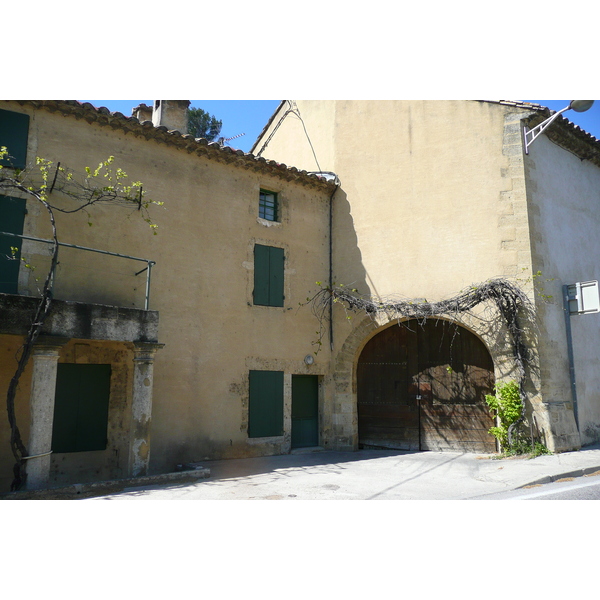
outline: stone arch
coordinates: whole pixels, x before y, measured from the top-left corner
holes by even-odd
[[[357,367],[361,352],[372,338],[391,326],[398,325],[398,319],[384,314],[373,316],[365,316],[349,333],[335,356],[332,373],[334,388],[328,446],[340,450],[358,450],[359,446],[358,428]],[[506,328],[496,323],[493,327],[475,315],[461,315],[460,319],[453,320],[434,317],[429,320],[443,320],[458,325],[478,338],[484,345],[492,358],[495,380],[500,381],[516,377],[516,365],[512,354],[509,336]]]

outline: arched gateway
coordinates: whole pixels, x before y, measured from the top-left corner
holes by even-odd
[[[359,357],[357,369],[358,423],[358,447],[380,447],[413,450],[453,450],[473,452],[495,452],[495,439],[487,432],[494,423],[484,399],[485,394],[493,392],[494,368],[492,358],[481,340],[468,330],[456,324],[440,319],[418,323],[415,319],[389,327],[377,334],[366,344]]]

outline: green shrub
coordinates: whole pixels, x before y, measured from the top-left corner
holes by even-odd
[[[520,430],[513,431],[510,444],[508,437],[508,428],[519,419],[522,411],[523,405],[518,384],[513,381],[495,385],[495,395],[486,395],[485,399],[493,415],[498,417],[500,424],[489,429],[489,433],[495,436],[498,440],[504,456],[531,454],[530,458],[546,454],[551,454],[545,445],[539,441],[533,442],[533,438],[530,439],[524,431]]]
[[[489,433],[495,436],[498,440],[502,450],[509,450],[508,428],[520,417],[523,405],[521,400],[519,387],[515,380],[495,385],[495,395],[486,395],[485,399],[493,415],[498,417],[500,425],[490,428]]]

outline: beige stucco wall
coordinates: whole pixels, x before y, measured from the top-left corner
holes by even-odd
[[[521,120],[531,114],[520,107],[473,101],[295,101],[322,170],[333,170],[341,179],[341,189],[334,198],[334,282],[350,284],[364,294],[385,299],[392,297],[416,298],[432,302],[449,298],[471,285],[501,276],[518,284],[534,300],[528,197],[521,137]],[[336,310],[334,375],[337,397],[344,398],[338,412],[351,413],[356,403],[355,364],[366,341],[389,322],[389,318],[347,320],[344,311]],[[535,327],[526,328],[531,353],[526,386],[530,411],[536,411],[536,424],[547,433],[546,440],[553,451],[577,447],[570,408],[560,402],[550,417],[549,402],[542,402]],[[306,168],[314,168],[313,152],[296,118],[285,118],[263,155]],[[497,380],[517,378],[503,326],[467,319],[461,322],[484,340],[494,359]],[[349,444],[356,438],[355,415],[346,419]],[[280,119],[278,114],[263,137],[267,137]]]
[[[160,226],[155,237],[136,210],[98,205],[85,214],[56,215],[61,241],[156,260],[152,273],[150,309],[160,311],[159,341],[166,346],[155,355],[151,471],[174,470],[176,463],[213,458],[283,452],[290,449],[291,375],[297,373],[326,374],[328,353],[323,351],[310,368],[303,363],[304,356],[312,352],[316,326],[310,309],[298,307],[316,287],[315,282],[328,278],[328,211],[330,190],[291,182],[256,168],[238,167],[81,120],[8,103],[3,108],[31,114],[28,158],[40,155],[82,172],[86,165],[93,166],[110,155],[135,180],[140,179],[150,197],[165,204],[152,210],[152,219]],[[83,301],[142,307],[145,275],[138,281],[132,274],[145,266],[114,257],[88,257],[69,269],[74,251],[61,252],[65,280],[57,283],[57,294]],[[286,436],[267,440],[248,440],[248,371],[252,369],[283,370],[286,377]],[[253,278],[253,250],[255,242],[285,249],[285,306],[281,308],[252,305]],[[278,192],[281,205],[281,223],[270,223],[258,219],[259,188]],[[42,237],[49,236],[46,216],[32,202],[24,233]]]
[[[516,275],[517,256],[501,243],[507,238],[501,227],[500,193],[513,189],[513,173],[508,173],[509,157],[503,154],[505,110],[493,104],[458,101],[340,101],[310,102],[296,101],[322,170],[334,170],[341,179],[343,192],[335,197],[335,279],[340,282],[358,284],[360,291],[383,296],[397,294],[434,300],[459,291],[464,286],[493,277]],[[287,117],[265,150],[265,156],[309,168],[312,151],[299,131],[298,119]],[[330,134],[330,118],[334,123],[334,133]]]
[[[541,271],[539,296],[540,360],[543,396],[555,405],[571,408],[573,401],[569,372],[568,350],[562,292],[562,285],[600,279],[600,267],[598,263],[600,248],[598,233],[600,229],[600,168],[561,148],[543,135],[532,146],[526,161],[528,191],[530,200],[534,270]],[[600,332],[600,313],[570,317],[573,345],[579,427],[583,444],[600,440],[600,360],[598,354],[598,340]],[[541,294],[551,297],[544,302]]]

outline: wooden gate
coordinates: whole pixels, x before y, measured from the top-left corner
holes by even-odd
[[[442,320],[430,320],[422,324],[412,320],[384,330],[369,341],[359,357],[357,377],[359,445],[363,447],[380,447],[410,450],[453,450],[475,452],[495,452],[495,439],[487,432],[494,423],[484,399],[485,393],[492,393],[494,380],[492,359],[484,345],[476,336],[458,325]]]

